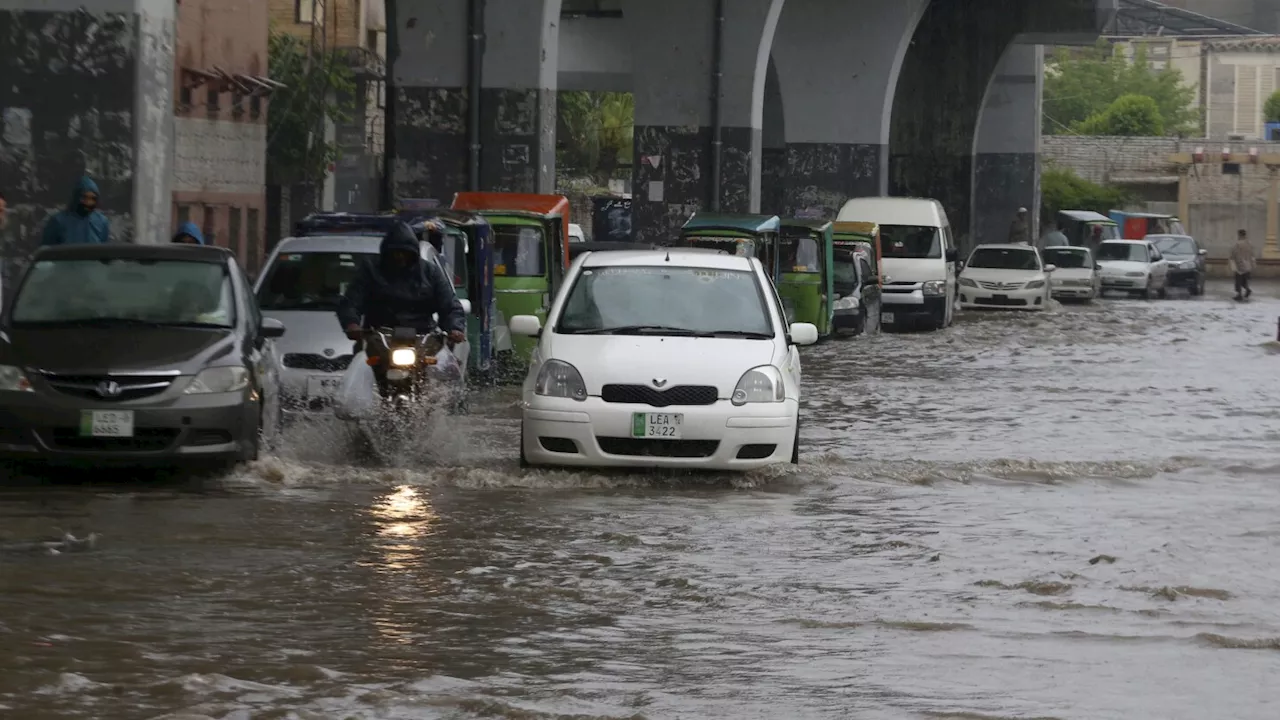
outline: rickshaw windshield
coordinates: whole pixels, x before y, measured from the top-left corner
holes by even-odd
[[[463,285],[465,281],[465,238],[455,233],[445,233],[442,239],[442,259],[447,272],[450,276],[455,287]]]
[[[505,277],[540,277],[546,275],[544,232],[539,228],[528,226],[497,226],[493,228],[495,260],[495,275]]]
[[[818,241],[810,235],[804,237],[784,237],[779,240],[783,272],[800,273],[820,273],[820,259]]]
[[[838,250],[834,252],[833,277],[834,284],[837,289],[843,288],[848,289],[856,288],[859,283],[856,252],[852,250]]]
[[[743,238],[712,236],[687,236],[686,241],[690,247],[710,249],[724,250],[736,255],[746,255],[747,243],[752,241],[748,238]]]

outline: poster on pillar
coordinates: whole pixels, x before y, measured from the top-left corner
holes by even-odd
[[[651,202],[664,202],[664,183],[661,181],[650,181],[648,185],[648,200]]]

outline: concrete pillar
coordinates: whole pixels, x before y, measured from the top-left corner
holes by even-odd
[[[1040,45],[1012,44],[1005,52],[990,79],[982,107],[979,112],[974,148],[971,237],[973,243],[1004,242],[1017,209],[1026,206],[1032,225],[1033,239],[1037,238],[1040,202],[1039,184],[1044,50]]]
[[[693,211],[712,208],[713,138],[712,90],[714,67],[715,2],[711,0],[623,0],[623,13],[632,45],[635,110],[633,193],[633,238],[639,241],[663,241],[671,237]],[[759,212],[763,110],[768,57],[783,0],[728,0],[723,3],[725,16],[721,52],[720,122],[722,140],[720,210],[727,212]]]
[[[395,106],[394,179],[396,196],[436,198],[447,204],[455,191],[468,189],[469,155],[468,120],[468,0],[399,0],[394,12],[395,51],[389,60],[396,87]],[[482,66],[480,139],[481,149],[480,190],[549,193],[555,191],[555,104],[560,0],[485,0],[484,55]]]
[[[763,113],[762,143],[761,212],[782,213],[786,203],[788,161],[785,110],[776,65],[771,58],[767,68]]]
[[[852,197],[888,194],[888,152],[890,120],[900,70],[917,25],[929,0],[881,0],[858,2],[831,2],[827,0],[787,0],[779,21],[772,52],[777,67],[786,116],[786,162],[783,206],[775,209],[785,216],[802,211],[817,211],[832,219],[844,201]],[[856,33],[833,32],[832,28],[856,28]]]
[[[110,220],[113,240],[157,243],[168,239],[173,151],[174,3],[169,0],[0,0],[0,79],[0,186],[7,197],[11,218],[7,243],[0,250],[9,273],[36,247],[46,218],[66,206],[75,182],[86,173],[99,183],[101,208]]]

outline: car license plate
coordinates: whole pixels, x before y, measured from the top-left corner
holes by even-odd
[[[880,316],[881,322],[885,324],[894,324],[894,313],[886,313],[882,312]]]
[[[333,397],[338,393],[341,383],[341,377],[321,376],[310,376],[308,380],[307,393],[309,398],[320,398]]]
[[[134,436],[134,411],[92,411],[86,410],[81,412],[80,433],[81,437],[121,437],[126,438]]]
[[[683,414],[677,413],[633,413],[632,436],[638,438],[663,439],[680,439],[683,422]]]

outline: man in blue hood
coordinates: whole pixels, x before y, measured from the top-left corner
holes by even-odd
[[[109,222],[105,215],[97,209],[99,194],[99,189],[95,182],[86,175],[79,180],[73,191],[67,208],[50,218],[45,225],[41,245],[99,244],[109,242]]]
[[[173,237],[171,242],[177,244],[187,244],[204,245],[205,243],[203,236],[200,230],[194,222],[187,221],[181,224],[178,228],[177,232]]]
[[[388,327],[413,327],[421,334],[437,326],[431,315],[438,314],[440,328],[447,332],[451,342],[458,343],[465,341],[466,318],[451,282],[436,263],[422,261],[419,238],[406,223],[397,223],[385,236],[381,244],[378,263],[365,263],[349,285],[339,304],[337,315],[351,340],[360,340],[363,328]]]

